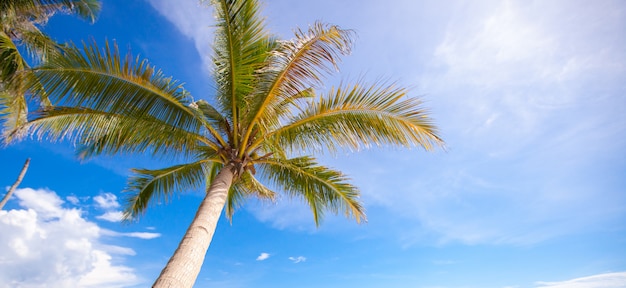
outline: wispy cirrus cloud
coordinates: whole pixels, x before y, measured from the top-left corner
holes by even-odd
[[[119,232],[106,229],[102,229],[102,234],[107,236],[122,237],[129,237],[143,239],[154,239],[160,237],[161,235],[160,233],[148,232]]]
[[[299,263],[304,262],[307,260],[306,257],[302,256],[299,256],[295,257],[289,257],[288,259],[292,261],[295,264]]]
[[[626,287],[626,272],[617,272],[613,273],[608,273],[600,274],[584,277],[564,281],[552,282],[537,282],[536,285],[537,288],[621,288]]]
[[[624,170],[624,164],[609,160],[626,152],[626,117],[620,110],[626,90],[622,80],[626,75],[625,37],[619,27],[626,25],[626,19],[613,11],[624,11],[623,6],[612,2],[601,5],[586,5],[581,2],[557,1],[549,2],[500,1],[496,4],[484,2],[460,5],[464,9],[456,10],[443,31],[428,31],[442,36],[440,41],[433,44],[429,64],[419,77],[420,88],[425,90],[449,149],[443,156],[427,156],[420,153],[364,153],[367,160],[352,159],[349,168],[353,177],[363,188],[365,203],[389,208],[396,217],[416,228],[410,232],[402,228],[396,229],[407,242],[436,239],[440,242],[458,241],[469,244],[492,243],[527,245],[562,235],[608,227],[626,217],[626,199],[620,189],[621,177],[614,172]],[[418,39],[423,35],[409,35]]]
[[[208,4],[209,1],[179,1],[157,0],[148,0],[149,4],[171,23],[184,35],[192,39],[199,54],[202,59],[203,65],[203,69],[208,69],[212,66],[211,56],[212,50],[209,45],[212,43],[214,19],[212,9]]]

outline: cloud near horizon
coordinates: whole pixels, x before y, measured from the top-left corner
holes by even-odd
[[[536,282],[536,288],[622,288],[626,287],[626,271],[623,272],[607,273],[578,278],[564,281],[552,282]]]
[[[135,255],[134,249],[106,244],[101,238],[106,231],[93,222],[86,219],[81,209],[64,207],[66,203],[52,190],[24,188],[15,190],[15,196],[21,209],[14,209],[0,212],[0,274],[0,282],[16,287],[127,287],[139,284],[142,280],[133,269],[123,264],[123,255],[130,256]]]

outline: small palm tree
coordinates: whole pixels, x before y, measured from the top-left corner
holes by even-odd
[[[23,84],[29,68],[28,60],[37,63],[44,61],[53,55],[60,53],[62,47],[39,29],[40,26],[45,25],[48,19],[57,12],[74,14],[93,22],[100,9],[100,4],[98,0],[1,0],[0,5],[0,119],[4,121],[2,135],[6,139],[19,125],[23,124],[26,120],[28,102],[25,96],[27,93]],[[49,105],[48,99],[44,93],[39,93],[38,104]],[[23,48],[31,57],[24,57],[18,47]]]
[[[354,149],[375,145],[419,146],[429,150],[442,143],[431,121],[416,99],[407,97],[404,89],[386,83],[342,85],[325,93],[317,93],[322,77],[335,69],[340,57],[350,52],[354,33],[331,25],[315,24],[306,31],[297,30],[292,41],[280,41],[267,33],[258,12],[259,2],[247,0],[213,1],[218,20],[214,48],[214,78],[216,90],[212,103],[204,100],[195,101],[182,87],[143,60],[119,53],[117,47],[107,44],[102,50],[94,44],[84,44],[82,52],[77,48],[68,49],[64,57],[53,57],[33,72],[44,91],[64,105],[42,109],[22,128],[25,133],[54,140],[71,140],[79,144],[79,156],[86,158],[102,154],[133,153],[148,153],[181,157],[187,163],[156,170],[136,169],[129,179],[126,218],[133,219],[142,214],[151,202],[171,198],[174,193],[208,184],[205,197],[178,247],[155,283],[153,287],[191,287],[196,280],[223,208],[228,218],[249,196],[272,200],[278,192],[304,200],[309,206],[318,225],[326,212],[342,213],[359,221],[366,217],[357,190],[341,172],[319,164],[310,153],[322,150],[333,151],[342,147]]]

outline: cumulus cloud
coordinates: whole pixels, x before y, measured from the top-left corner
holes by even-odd
[[[123,217],[123,212],[116,209],[120,207],[120,205],[115,194],[109,193],[102,193],[99,195],[94,197],[93,200],[95,204],[96,208],[106,211],[101,215],[95,217],[98,219],[110,222],[118,222],[122,221]]]
[[[64,207],[65,203],[55,192],[49,190],[24,188],[15,191],[15,195],[21,208],[7,211],[0,211],[0,269],[0,283],[4,283],[5,287],[126,287],[138,284],[142,281],[132,268],[120,264],[123,259],[116,255],[132,255],[136,253],[130,248],[104,244],[101,239],[102,230],[98,225],[84,218],[80,209]]]
[[[271,255],[268,253],[262,252],[264,253],[262,253],[255,259],[258,261],[262,261],[268,259]]]
[[[297,263],[304,262],[306,261],[306,257],[300,256],[296,256],[298,257],[289,257],[288,259],[292,261],[293,263]]]
[[[537,288],[622,288],[626,287],[626,270],[625,272],[621,272],[600,274],[563,281],[555,282],[537,282],[536,285]]]

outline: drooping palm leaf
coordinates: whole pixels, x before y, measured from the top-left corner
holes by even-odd
[[[302,197],[309,205],[314,216],[315,223],[319,225],[326,211],[337,213],[341,211],[345,213],[346,217],[354,217],[357,222],[365,219],[364,209],[358,199],[359,195],[358,189],[349,183],[347,177],[340,172],[317,164],[312,157],[305,156],[291,159],[268,159],[259,162],[263,175],[274,186],[279,187],[289,195],[295,197]]]
[[[124,219],[129,220],[135,219],[142,214],[150,203],[156,201],[168,201],[174,193],[187,190],[199,188],[204,182],[205,176],[215,162],[210,159],[202,159],[192,163],[172,166],[167,168],[157,170],[137,169],[132,170],[134,174],[129,178],[126,191],[133,194],[127,198],[126,208],[124,212]]]
[[[38,111],[33,115],[35,119],[22,126],[20,133],[28,135],[35,135],[40,139],[46,139],[50,141],[70,141],[79,146],[79,154],[81,158],[89,158],[95,155],[112,155],[118,153],[144,153],[149,152],[155,155],[169,155],[173,152],[188,156],[193,152],[190,148],[195,147],[199,142],[211,145],[203,136],[192,131],[188,131],[169,125],[149,116],[133,117],[132,113],[121,115],[85,108],[63,107],[56,107]]]
[[[267,187],[257,180],[250,171],[246,171],[240,178],[238,182],[232,187],[227,199],[225,209],[225,214],[232,222],[232,217],[236,210],[244,204],[246,199],[255,196],[260,199],[274,201],[278,193]]]

